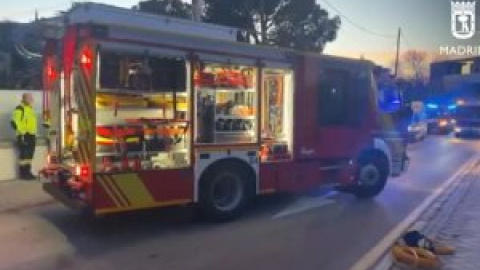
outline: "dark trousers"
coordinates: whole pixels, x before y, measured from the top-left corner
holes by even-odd
[[[19,156],[19,173],[21,178],[31,175],[31,165],[34,154],[36,141],[36,135],[27,134],[22,136],[17,136],[17,145]]]

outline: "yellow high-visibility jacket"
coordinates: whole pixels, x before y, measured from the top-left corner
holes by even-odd
[[[30,106],[22,103],[16,107],[13,112],[12,117],[11,123],[12,127],[16,130],[17,135],[26,135],[24,134],[36,135],[37,131],[37,118],[34,109]]]

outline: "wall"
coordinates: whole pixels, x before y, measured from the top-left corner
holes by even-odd
[[[2,162],[2,168],[0,174],[0,181],[12,180],[17,178],[17,157],[16,150],[11,143],[0,143],[0,159]],[[32,172],[36,175],[41,168],[45,165],[46,155],[46,146],[43,144],[39,144],[36,148],[35,154],[32,163]]]

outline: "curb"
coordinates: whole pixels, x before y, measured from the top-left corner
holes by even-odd
[[[437,212],[443,204],[448,201],[448,197],[455,191],[455,187],[459,185],[468,173],[478,166],[480,159],[480,154],[478,154],[473,156],[458,170],[437,188],[416,208],[400,223],[384,236],[377,245],[372,248],[358,261],[349,270],[366,270],[370,269],[379,270],[384,270],[389,269],[392,265],[392,261],[389,252],[390,248],[405,231],[413,228],[418,230],[422,230],[426,227],[426,222],[418,222],[425,214],[435,210],[433,213]],[[439,200],[447,196],[447,199],[443,200]]]

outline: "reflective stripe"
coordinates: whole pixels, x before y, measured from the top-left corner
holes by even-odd
[[[19,165],[30,165],[32,161],[31,159],[26,159],[22,160],[19,160]]]
[[[112,200],[116,207],[121,207],[121,204],[119,200],[116,196],[108,183],[107,184],[108,178],[105,176],[99,176],[101,175],[97,176],[98,181],[102,187],[106,192],[111,200]]]
[[[110,208],[96,209],[94,214],[98,215],[116,213],[130,211],[135,210],[152,208],[159,207],[171,206],[180,205],[184,205],[192,202],[192,200],[190,199],[181,199],[177,200],[165,201],[159,202],[155,202],[154,204],[142,206],[134,206],[119,208]]]
[[[34,135],[37,133],[37,120],[35,112],[33,108],[28,105],[22,104],[17,106],[13,112],[12,117],[12,121],[15,125],[17,135],[22,135],[27,133]]]
[[[119,201],[122,207],[128,207],[130,204],[125,195],[120,189],[116,183],[112,175],[105,175],[104,177],[109,180],[106,183],[110,186],[113,193]]]
[[[119,189],[121,193],[125,195],[130,203],[130,206],[135,207],[143,207],[153,205],[155,201],[151,194],[143,182],[143,181],[138,175],[133,173],[134,174],[120,174],[112,176]]]

